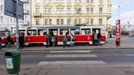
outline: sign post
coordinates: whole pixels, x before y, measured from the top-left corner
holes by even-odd
[[[19,19],[23,19],[22,20],[24,19],[23,6],[23,2],[22,2],[19,0],[4,0],[4,6],[5,4],[4,9],[4,13],[5,15],[10,16],[16,18],[16,47],[19,48],[19,29],[18,31],[19,27]]]
[[[18,27],[19,29],[19,24],[18,13],[19,9],[18,11],[19,7],[18,9],[18,0],[16,0],[16,46],[18,50],[19,46],[19,32]]]
[[[4,0],[4,6],[5,4],[4,9],[4,14],[8,16],[10,16],[16,18],[16,47],[18,51],[19,52],[20,52],[18,48],[19,48],[19,19],[23,19],[22,20],[24,19],[23,6],[23,2],[22,2],[19,0]],[[11,68],[12,69],[13,67],[11,62],[12,62],[11,58],[7,58],[9,59],[6,59],[7,64],[7,68]],[[17,75],[19,75],[19,72],[18,72],[20,68],[20,64],[19,63],[17,70],[14,72],[13,73],[16,73],[17,71]],[[15,63],[20,61],[18,60],[16,61],[15,62]],[[20,59],[18,55],[17,57]],[[11,52],[13,52],[12,50]],[[12,70],[11,71],[12,74]]]
[[[120,21],[119,18],[116,22],[116,47],[120,47]]]

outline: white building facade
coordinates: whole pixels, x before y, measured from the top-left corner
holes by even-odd
[[[32,5],[32,17],[31,22],[32,20],[32,26],[48,26],[65,25],[73,25],[71,26],[78,25],[100,25],[107,26],[108,24],[108,19],[112,18],[111,17],[111,7],[112,5],[111,0],[32,0],[31,7]]]

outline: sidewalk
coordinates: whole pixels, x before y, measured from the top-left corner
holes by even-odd
[[[70,64],[60,65],[62,64],[54,65],[33,65],[35,66],[31,65],[21,65],[21,67],[20,74],[18,75],[134,75],[134,65],[133,65],[134,63],[125,63],[121,64],[121,63],[103,64],[78,64],[72,63],[74,64]],[[58,47],[47,47],[49,48],[43,47],[25,47],[25,48],[21,50],[24,51],[34,51],[43,50],[41,51],[50,50],[62,50],[66,49],[64,50],[74,49],[78,50],[79,48],[79,50],[84,49],[93,49],[91,50],[99,49],[103,49],[101,50],[107,49],[105,50],[110,49],[117,49],[115,44],[115,40],[114,38],[110,38],[109,40],[108,38],[108,43],[105,44],[100,46],[81,46],[71,47],[67,48],[69,47],[63,48],[62,46]],[[133,41],[129,42],[124,41],[128,38],[124,37],[126,38],[122,38],[122,40],[121,47],[119,48],[118,49],[130,49],[134,49],[134,43]],[[5,65],[2,66],[4,67],[0,67],[0,75],[8,75],[5,69]],[[4,48],[3,51],[7,49],[8,48]]]
[[[57,66],[36,66],[24,68],[21,67],[21,69],[19,73],[19,75],[134,75],[134,67],[121,67],[114,65],[116,66],[108,65],[68,65],[62,66],[64,65],[61,65]],[[8,75],[5,69],[0,69],[0,74],[3,75]]]

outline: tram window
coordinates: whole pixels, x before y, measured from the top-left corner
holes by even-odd
[[[74,35],[75,31],[75,29],[71,29],[70,33]]]
[[[47,35],[47,32],[43,32],[43,35]]]
[[[22,34],[20,33],[25,33],[25,30],[20,30],[19,33]]]
[[[33,35],[36,35],[36,32],[34,30]]]
[[[75,30],[74,34],[80,34],[80,31],[76,30]]]
[[[39,30],[38,32],[39,33],[37,34],[44,35],[44,31],[43,30]]]
[[[29,30],[28,32],[27,30],[27,35],[36,35],[36,30]]]
[[[57,31],[53,31],[53,35],[56,35],[54,36],[58,35],[58,32]]]
[[[82,29],[81,32],[81,34],[90,34],[91,33],[90,29]]]
[[[60,31],[60,35],[62,35],[69,34],[69,30],[67,29],[61,29]]]
[[[8,36],[9,34],[9,32],[0,32],[0,36]]]

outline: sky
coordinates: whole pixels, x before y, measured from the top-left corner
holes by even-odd
[[[123,25],[128,24],[133,24],[134,26],[134,0],[112,0],[112,14],[111,19],[109,19],[108,23],[114,25],[116,24],[116,20],[118,19],[118,16],[121,21],[121,24],[125,24]],[[118,15],[118,11],[119,9],[119,13]],[[119,6],[121,7],[118,7]]]

